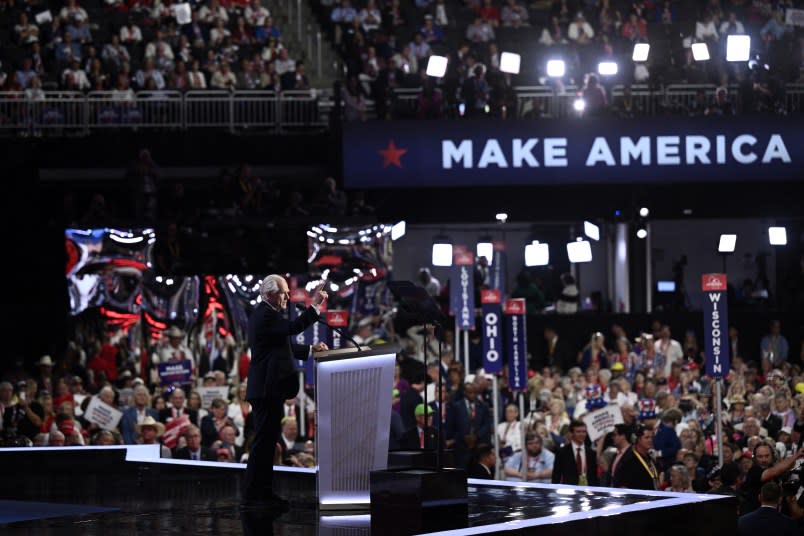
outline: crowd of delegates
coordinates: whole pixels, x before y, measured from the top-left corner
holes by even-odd
[[[714,83],[725,87],[729,83],[741,83],[742,110],[777,109],[785,82],[798,80],[801,55],[801,28],[786,22],[785,10],[795,7],[796,2],[745,1],[639,0],[633,1],[607,0],[588,2],[564,0],[417,0],[413,2],[365,0],[354,4],[349,0],[320,0],[319,15],[331,25],[334,40],[345,60],[347,73],[346,94],[347,119],[362,117],[366,99],[373,99],[380,117],[407,115],[430,119],[448,115],[513,117],[516,111],[513,85],[575,84],[587,101],[586,114],[602,113],[615,104],[620,111],[631,112],[628,95],[621,103],[611,103],[606,89],[596,75],[598,61],[616,61],[620,67],[616,83]],[[725,48],[728,35],[749,34],[761,58],[760,69],[725,62]],[[447,74],[436,82],[424,74],[431,54],[446,55],[449,59]],[[515,77],[500,70],[502,51],[522,53],[522,74]],[[546,75],[546,59],[563,59],[568,67],[564,78],[550,80]],[[414,105],[397,103],[394,89],[424,88]],[[636,63],[630,61],[634,44],[647,42],[652,46],[649,61]],[[690,46],[698,41],[707,43],[712,59],[707,62],[694,62]],[[722,105],[710,110],[711,114],[734,113]],[[545,116],[545,110],[532,110],[534,117]]]
[[[418,328],[396,331],[392,317],[355,318],[354,338],[361,344],[401,343],[393,387],[390,449],[445,448],[450,465],[467,468],[473,477],[676,491],[721,493],[737,496],[740,515],[749,513],[773,496],[766,484],[779,484],[786,513],[801,522],[804,515],[801,483],[804,449],[804,348],[791,348],[780,323],[774,320],[756,348],[746,346],[735,326],[729,329],[731,368],[723,383],[722,437],[716,435],[713,380],[705,374],[704,358],[693,331],[676,341],[669,327],[656,321],[642,333],[627,334],[620,325],[612,325],[609,336],[595,331],[583,348],[570,347],[555,328],[545,328],[543,341],[531,341],[525,415],[519,415],[519,394],[510,390],[505,369],[499,376],[500,396],[493,396],[492,377],[481,368],[479,337],[470,338],[469,371],[456,359],[454,333]],[[118,334],[71,345],[57,361],[43,355],[34,374],[28,374],[21,359],[4,375],[0,389],[3,435],[5,445],[159,444],[164,457],[241,462],[247,459],[251,433],[250,405],[243,399],[250,357],[231,337],[218,337],[210,349],[198,349],[182,330],[172,326],[144,357],[127,349],[128,339]],[[285,403],[282,434],[276,448],[276,464],[315,466],[315,394],[308,388]],[[584,414],[609,406],[619,408],[624,422],[592,442]],[[156,366],[178,360],[190,360],[193,377],[184,385],[161,385]],[[107,430],[87,419],[87,409],[94,398],[123,412],[118,426]],[[204,403],[205,388],[219,389]],[[435,281],[419,281],[432,292]],[[493,449],[495,433],[500,449]],[[495,412],[500,424],[494,430]]]
[[[304,62],[293,58],[304,51],[289,51],[284,44],[281,31],[261,0],[212,0],[188,3],[192,9],[189,22],[181,25],[175,2],[168,0],[90,0],[80,3],[75,0],[65,0],[63,5],[40,0],[25,2],[7,2],[0,11],[0,26],[10,29],[11,43],[3,43],[3,62],[0,68],[0,89],[27,93],[28,98],[43,99],[42,88],[76,91],[110,91],[116,100],[131,100],[135,91],[226,89],[309,90]]]

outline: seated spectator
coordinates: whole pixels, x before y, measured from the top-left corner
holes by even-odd
[[[488,84],[485,78],[485,68],[481,63],[474,67],[472,74],[474,75],[465,80],[461,89],[461,94],[466,104],[466,115],[470,117],[475,116],[481,116],[487,114],[490,91]]]
[[[45,59],[43,55],[41,50],[41,46],[39,42],[35,42],[31,44],[31,50],[30,57],[34,71],[41,77],[41,76],[45,75],[45,72],[51,70],[46,67]]]
[[[439,43],[443,41],[443,30],[434,23],[433,16],[427,13],[424,18],[424,25],[418,31],[423,34],[425,40],[430,44]]]
[[[217,89],[227,89],[231,90],[235,89],[237,82],[235,74],[231,72],[228,62],[222,62],[219,69],[212,76],[210,83],[210,87]]]
[[[19,18],[19,23],[14,27],[14,31],[17,44],[24,45],[30,44],[39,40],[39,28],[35,25],[29,22],[28,16],[25,12],[21,12]]]
[[[135,98],[135,94],[129,85],[129,78],[124,74],[119,74],[117,78],[117,83],[112,92],[111,98],[113,101],[124,102],[133,102]]]
[[[239,46],[247,46],[255,42],[254,34],[250,28],[246,26],[246,23],[244,17],[238,17],[235,28],[232,32],[232,42]]]
[[[366,7],[360,11],[358,15],[363,31],[367,33],[379,29],[381,21],[381,15],[375,4],[374,0],[367,0]]]
[[[92,87],[84,70],[80,68],[79,60],[73,59],[67,68],[62,72],[61,79],[62,85],[65,89],[79,91],[83,91],[88,90]]]
[[[251,0],[249,6],[245,8],[244,14],[247,24],[254,28],[260,27],[264,25],[267,18],[270,17],[270,11],[262,5],[261,6],[260,0]]]
[[[709,116],[730,116],[734,115],[734,109],[732,103],[728,97],[728,93],[726,88],[721,86],[722,87],[717,88],[714,100],[704,112],[704,115]]]
[[[253,64],[248,58],[242,58],[241,63],[240,72],[237,73],[237,88],[245,90],[255,90],[260,88],[260,77]]]
[[[26,57],[23,61],[22,67],[16,71],[15,76],[17,82],[21,90],[28,88],[33,78],[37,76],[36,72],[32,69],[32,60]]]
[[[695,39],[700,42],[711,42],[713,43],[718,41],[719,37],[713,17],[709,11],[705,11],[702,16],[701,20],[696,21],[695,28]]]
[[[443,28],[449,26],[451,17],[447,13],[447,6],[444,0],[436,0],[436,4],[433,10],[434,12],[434,20],[435,24]]]
[[[578,45],[587,45],[591,43],[595,33],[591,25],[586,20],[582,12],[578,12],[574,21],[569,24],[567,34],[569,40]]]
[[[148,78],[153,78],[157,88],[161,90],[165,88],[165,83],[163,75],[159,70],[155,68],[153,59],[146,59],[141,69],[136,72],[135,81],[138,88],[143,89],[147,86],[147,82]]]
[[[647,24],[644,19],[639,18],[633,11],[630,15],[628,20],[622,25],[621,32],[621,36],[627,41],[633,43],[646,41],[647,37]]]
[[[305,66],[303,61],[298,60],[295,65],[295,70],[286,72],[281,77],[281,85],[283,91],[292,90],[309,90],[310,88],[309,82],[305,74]]]
[[[204,73],[200,69],[200,62],[197,60],[193,60],[191,69],[188,75],[188,89],[197,90],[206,89],[207,85],[206,80]]]
[[[440,89],[435,88],[431,78],[428,77],[423,84],[422,91],[417,100],[417,110],[416,114],[418,119],[438,119],[442,117],[443,113],[442,102],[443,104],[442,94]]]
[[[257,42],[262,43],[267,42],[269,38],[274,38],[274,42],[280,38],[281,38],[281,31],[273,23],[273,17],[267,16],[264,20],[264,24],[256,28],[254,36]]]
[[[189,41],[186,35],[182,34],[179,37],[179,41],[177,46],[175,50],[175,55],[176,59],[181,61],[187,64],[191,62],[193,58],[193,51]]]
[[[677,20],[676,11],[671,1],[672,0],[664,0],[661,5],[657,4],[656,17],[656,22],[657,22],[665,26],[673,25]]]
[[[341,0],[340,5],[334,8],[330,17],[332,22],[339,25],[349,25],[357,15],[356,11],[351,5],[349,0]]]
[[[466,32],[466,38],[473,43],[486,43],[495,39],[495,33],[493,28],[489,22],[478,16],[471,25],[468,26]]]
[[[738,20],[735,12],[731,11],[728,16],[728,19],[722,22],[719,29],[719,33],[721,36],[732,35],[741,35],[745,34],[745,29],[743,23]]]
[[[66,32],[63,37],[63,41],[55,48],[55,56],[56,60],[59,65],[66,65],[74,59],[80,61],[82,58],[82,52],[80,44],[72,40],[72,35]]]
[[[134,23],[133,17],[129,17],[127,23],[120,28],[119,36],[122,43],[127,46],[135,45],[141,43],[143,38],[140,28]]]
[[[155,36],[155,40],[146,45],[144,56],[146,59],[156,57],[158,50],[161,50],[164,56],[170,60],[174,60],[174,54],[170,46],[164,39],[164,35],[161,31],[157,30]]]
[[[177,61],[174,71],[169,74],[168,81],[168,88],[172,90],[181,91],[186,91],[189,87],[189,77],[186,66],[185,61]]]
[[[398,67],[402,69],[403,72],[409,75],[416,75],[418,72],[418,61],[415,55],[412,54],[409,45],[404,45],[401,51],[395,54],[392,58]]]
[[[784,39],[789,30],[784,21],[784,14],[781,9],[775,11],[772,16],[764,26],[760,29],[760,35],[764,41],[768,42],[773,41],[779,41]]]
[[[414,36],[413,41],[409,45],[410,51],[416,58],[419,63],[426,64],[427,59],[431,53],[431,47],[425,40],[424,36],[421,32],[417,32]]]
[[[539,43],[546,46],[551,46],[565,44],[567,43],[567,37],[565,32],[557,17],[552,17],[549,25],[543,29],[539,40]]]
[[[216,26],[218,21],[222,21],[226,25],[229,21],[229,17],[226,10],[220,4],[219,0],[209,0],[209,4],[202,7],[199,11],[199,21],[210,26]]]
[[[518,4],[516,0],[506,0],[506,4],[503,8],[501,18],[502,26],[517,28],[524,26],[529,26],[528,20],[529,16],[527,8],[520,4]]]
[[[86,11],[82,7],[77,4],[76,0],[67,0],[64,6],[59,13],[59,17],[63,23],[76,22],[83,22],[88,21],[88,16]]]
[[[571,22],[572,16],[572,10],[569,3],[569,0],[553,0],[550,10],[550,16],[556,18],[562,26],[566,26]]]
[[[498,27],[500,22],[500,12],[498,8],[493,5],[492,0],[483,0],[483,3],[481,7],[477,9],[477,15],[490,24],[494,28]]]
[[[120,37],[116,34],[112,34],[110,43],[106,44],[103,49],[101,55],[107,67],[116,71],[120,70],[122,64],[130,62],[130,56],[126,47],[120,43]]]
[[[30,81],[30,85],[25,91],[25,99],[29,101],[44,101],[46,97],[45,96],[44,92],[41,88],[41,81],[38,76],[34,76]]]
[[[356,77],[349,77],[344,95],[344,116],[346,121],[366,121],[366,103],[361,89]]]
[[[110,84],[109,76],[103,71],[102,65],[100,59],[96,58],[92,62],[89,71],[87,75],[90,83],[90,87],[94,90],[106,90],[109,88]]]
[[[184,36],[186,36],[193,48],[205,48],[209,36],[208,35],[207,25],[202,23],[198,11],[194,11],[192,14],[192,19],[190,23],[183,26],[181,31]]]
[[[395,29],[406,26],[407,22],[406,18],[400,4],[400,0],[392,0],[387,5],[383,13],[383,26],[388,33],[393,33]]]
[[[280,78],[286,73],[295,71],[296,67],[296,62],[292,59],[288,57],[287,49],[283,48],[279,51],[279,56],[274,62],[274,69]]]
[[[74,41],[83,44],[92,42],[92,38],[89,25],[87,21],[82,21],[78,22],[72,22],[68,23],[65,29],[65,33],[70,33]]]
[[[222,20],[218,19],[215,25],[210,32],[209,45],[211,47],[217,48],[223,45],[225,38],[231,36],[231,32],[226,28],[224,23]]]

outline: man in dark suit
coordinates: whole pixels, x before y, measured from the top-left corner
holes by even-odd
[[[482,444],[477,447],[475,461],[469,467],[467,474],[468,478],[485,479],[491,480],[495,479],[496,456],[493,447],[487,444]]]
[[[612,478],[612,486],[622,488],[652,490],[658,490],[658,470],[649,453],[653,446],[653,440],[654,432],[652,427],[641,424],[636,427],[634,446],[627,449],[621,457]]]
[[[198,424],[198,412],[193,409],[184,408],[186,397],[184,391],[180,388],[175,388],[169,397],[170,405],[159,411],[159,421],[166,424],[175,418],[179,418],[184,415],[188,415],[189,421],[193,424]]]
[[[133,391],[134,399],[134,406],[125,407],[122,411],[123,414],[120,421],[119,427],[125,444],[135,444],[137,439],[136,425],[144,420],[146,416],[150,416],[156,420],[159,420],[159,415],[156,409],[149,407],[148,400],[148,389],[142,384],[135,386]]]
[[[417,371],[411,381],[410,388],[403,392],[400,398],[400,414],[406,431],[415,427],[416,421],[414,412],[416,407],[423,402],[422,392],[425,390],[425,374],[421,371]]]
[[[201,433],[198,427],[191,425],[185,430],[184,435],[188,446],[175,449],[173,453],[173,458],[178,459],[202,461],[216,461],[216,455],[214,450],[209,448],[205,448],[201,446]]]
[[[738,536],[755,536],[763,533],[778,536],[793,536],[799,533],[793,520],[778,511],[781,494],[781,487],[776,483],[772,481],[764,484],[761,489],[759,496],[761,507],[754,511],[744,515],[738,519]]]
[[[552,477],[552,483],[560,483],[572,485],[591,486],[598,486],[596,453],[587,442],[587,429],[585,424],[578,420],[573,420],[570,424],[571,440],[557,451],[554,462]]]
[[[260,502],[265,506],[283,508],[287,507],[287,502],[275,495],[272,490],[273,464],[275,449],[279,435],[284,401],[297,395],[299,390],[298,378],[293,359],[307,359],[313,351],[327,350],[326,344],[303,345],[291,344],[291,335],[299,334],[318,319],[319,313],[318,307],[328,298],[323,283],[312,292],[311,305],[294,320],[288,320],[285,315],[289,297],[289,287],[284,278],[278,275],[269,275],[261,283],[260,293],[262,301],[253,311],[248,321],[248,339],[252,357],[250,365],[246,398],[251,403],[254,432],[244,483],[243,498],[245,502]]]
[[[427,408],[426,427],[425,424],[425,407],[423,403],[416,406],[414,412],[416,424],[413,428],[406,430],[401,442],[404,448],[413,450],[422,449],[435,450],[438,446],[438,435],[432,425],[434,409],[429,404]]]
[[[483,402],[477,399],[475,383],[465,383],[463,397],[456,398],[448,404],[445,431],[446,447],[454,449],[455,466],[460,469],[467,469],[474,447],[480,443],[491,443],[491,431],[490,412],[488,406]]]
[[[576,357],[568,346],[566,341],[560,338],[556,329],[552,326],[544,327],[544,337],[546,345],[545,351],[546,361],[546,365],[551,367],[556,366],[560,368],[565,374],[571,368],[577,364]]]

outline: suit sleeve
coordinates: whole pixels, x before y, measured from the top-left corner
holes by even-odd
[[[562,461],[561,450],[560,448],[556,453],[556,457],[555,455],[553,470],[551,478],[551,482],[555,484],[557,483],[561,483],[561,465]]]
[[[316,321],[319,315],[311,305],[302,313],[298,317],[291,321],[277,314],[271,321],[267,322],[264,328],[266,333],[270,336],[289,336],[298,334],[302,332]]]

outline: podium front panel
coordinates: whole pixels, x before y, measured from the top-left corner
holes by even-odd
[[[358,353],[340,360],[317,362],[317,426],[318,494],[320,508],[345,508],[370,504],[369,477],[371,471],[385,469],[387,464],[393,378],[396,356],[395,352],[386,354],[362,356]]]

